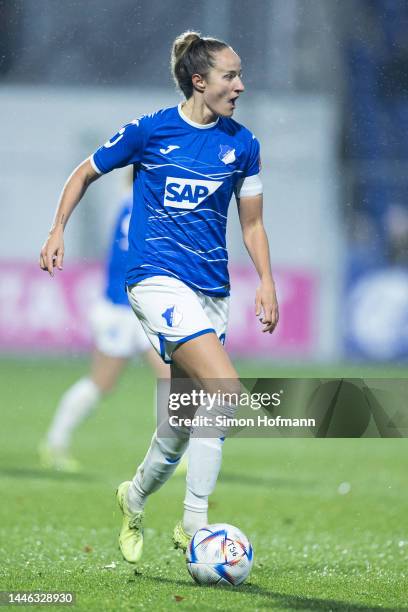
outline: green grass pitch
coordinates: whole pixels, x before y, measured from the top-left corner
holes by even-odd
[[[221,476],[211,502],[210,521],[235,523],[253,542],[255,557],[252,574],[245,584],[237,588],[208,588],[195,586],[187,572],[183,555],[171,547],[172,528],[181,515],[185,479],[174,476],[147,504],[144,560],[137,572],[122,560],[116,543],[120,520],[113,493],[119,482],[130,477],[143,456],[152,432],[153,414],[153,380],[145,368],[130,367],[116,392],[104,401],[97,413],[82,426],[75,438],[74,453],[84,467],[80,475],[64,475],[39,468],[36,449],[62,391],[84,373],[87,364],[83,360],[0,360],[1,435],[0,441],[0,590],[75,591],[77,610],[253,610],[365,610],[408,610],[407,439],[233,439],[226,442]],[[243,376],[321,375],[362,376],[362,370],[339,368],[280,368],[258,364],[243,363],[238,366]],[[404,370],[372,369],[363,373],[372,376],[406,376]],[[341,482],[351,483],[350,493],[342,495],[337,490]]]

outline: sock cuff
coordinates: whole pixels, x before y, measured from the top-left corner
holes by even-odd
[[[206,512],[208,508],[208,495],[200,496],[195,494],[187,486],[186,493],[184,502],[184,506],[185,510],[192,512],[201,513]]]

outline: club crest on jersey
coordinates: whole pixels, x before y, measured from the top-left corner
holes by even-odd
[[[183,314],[179,311],[175,305],[168,307],[161,315],[166,321],[166,322],[169,327],[177,327],[181,322],[183,318]]]
[[[222,181],[215,181],[167,177],[166,181],[164,197],[164,206],[190,210],[194,209],[216,191],[222,185]]]
[[[236,159],[235,153],[235,149],[233,149],[227,145],[220,145],[220,151],[218,156],[221,161],[225,164],[229,164],[233,163]]]

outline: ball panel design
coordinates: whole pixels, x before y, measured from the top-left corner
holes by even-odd
[[[192,563],[188,563],[187,566],[189,572],[192,577],[198,584],[203,585],[211,585],[218,584],[222,578],[212,565],[204,564]]]

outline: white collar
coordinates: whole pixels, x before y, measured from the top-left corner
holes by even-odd
[[[203,124],[197,123],[188,118],[183,112],[181,106],[182,108],[182,102],[180,102],[177,107],[178,109],[179,114],[182,120],[183,120],[193,127],[201,129],[206,129],[214,127],[218,122],[219,121],[219,117],[217,117],[216,121],[212,122],[208,124]]]

